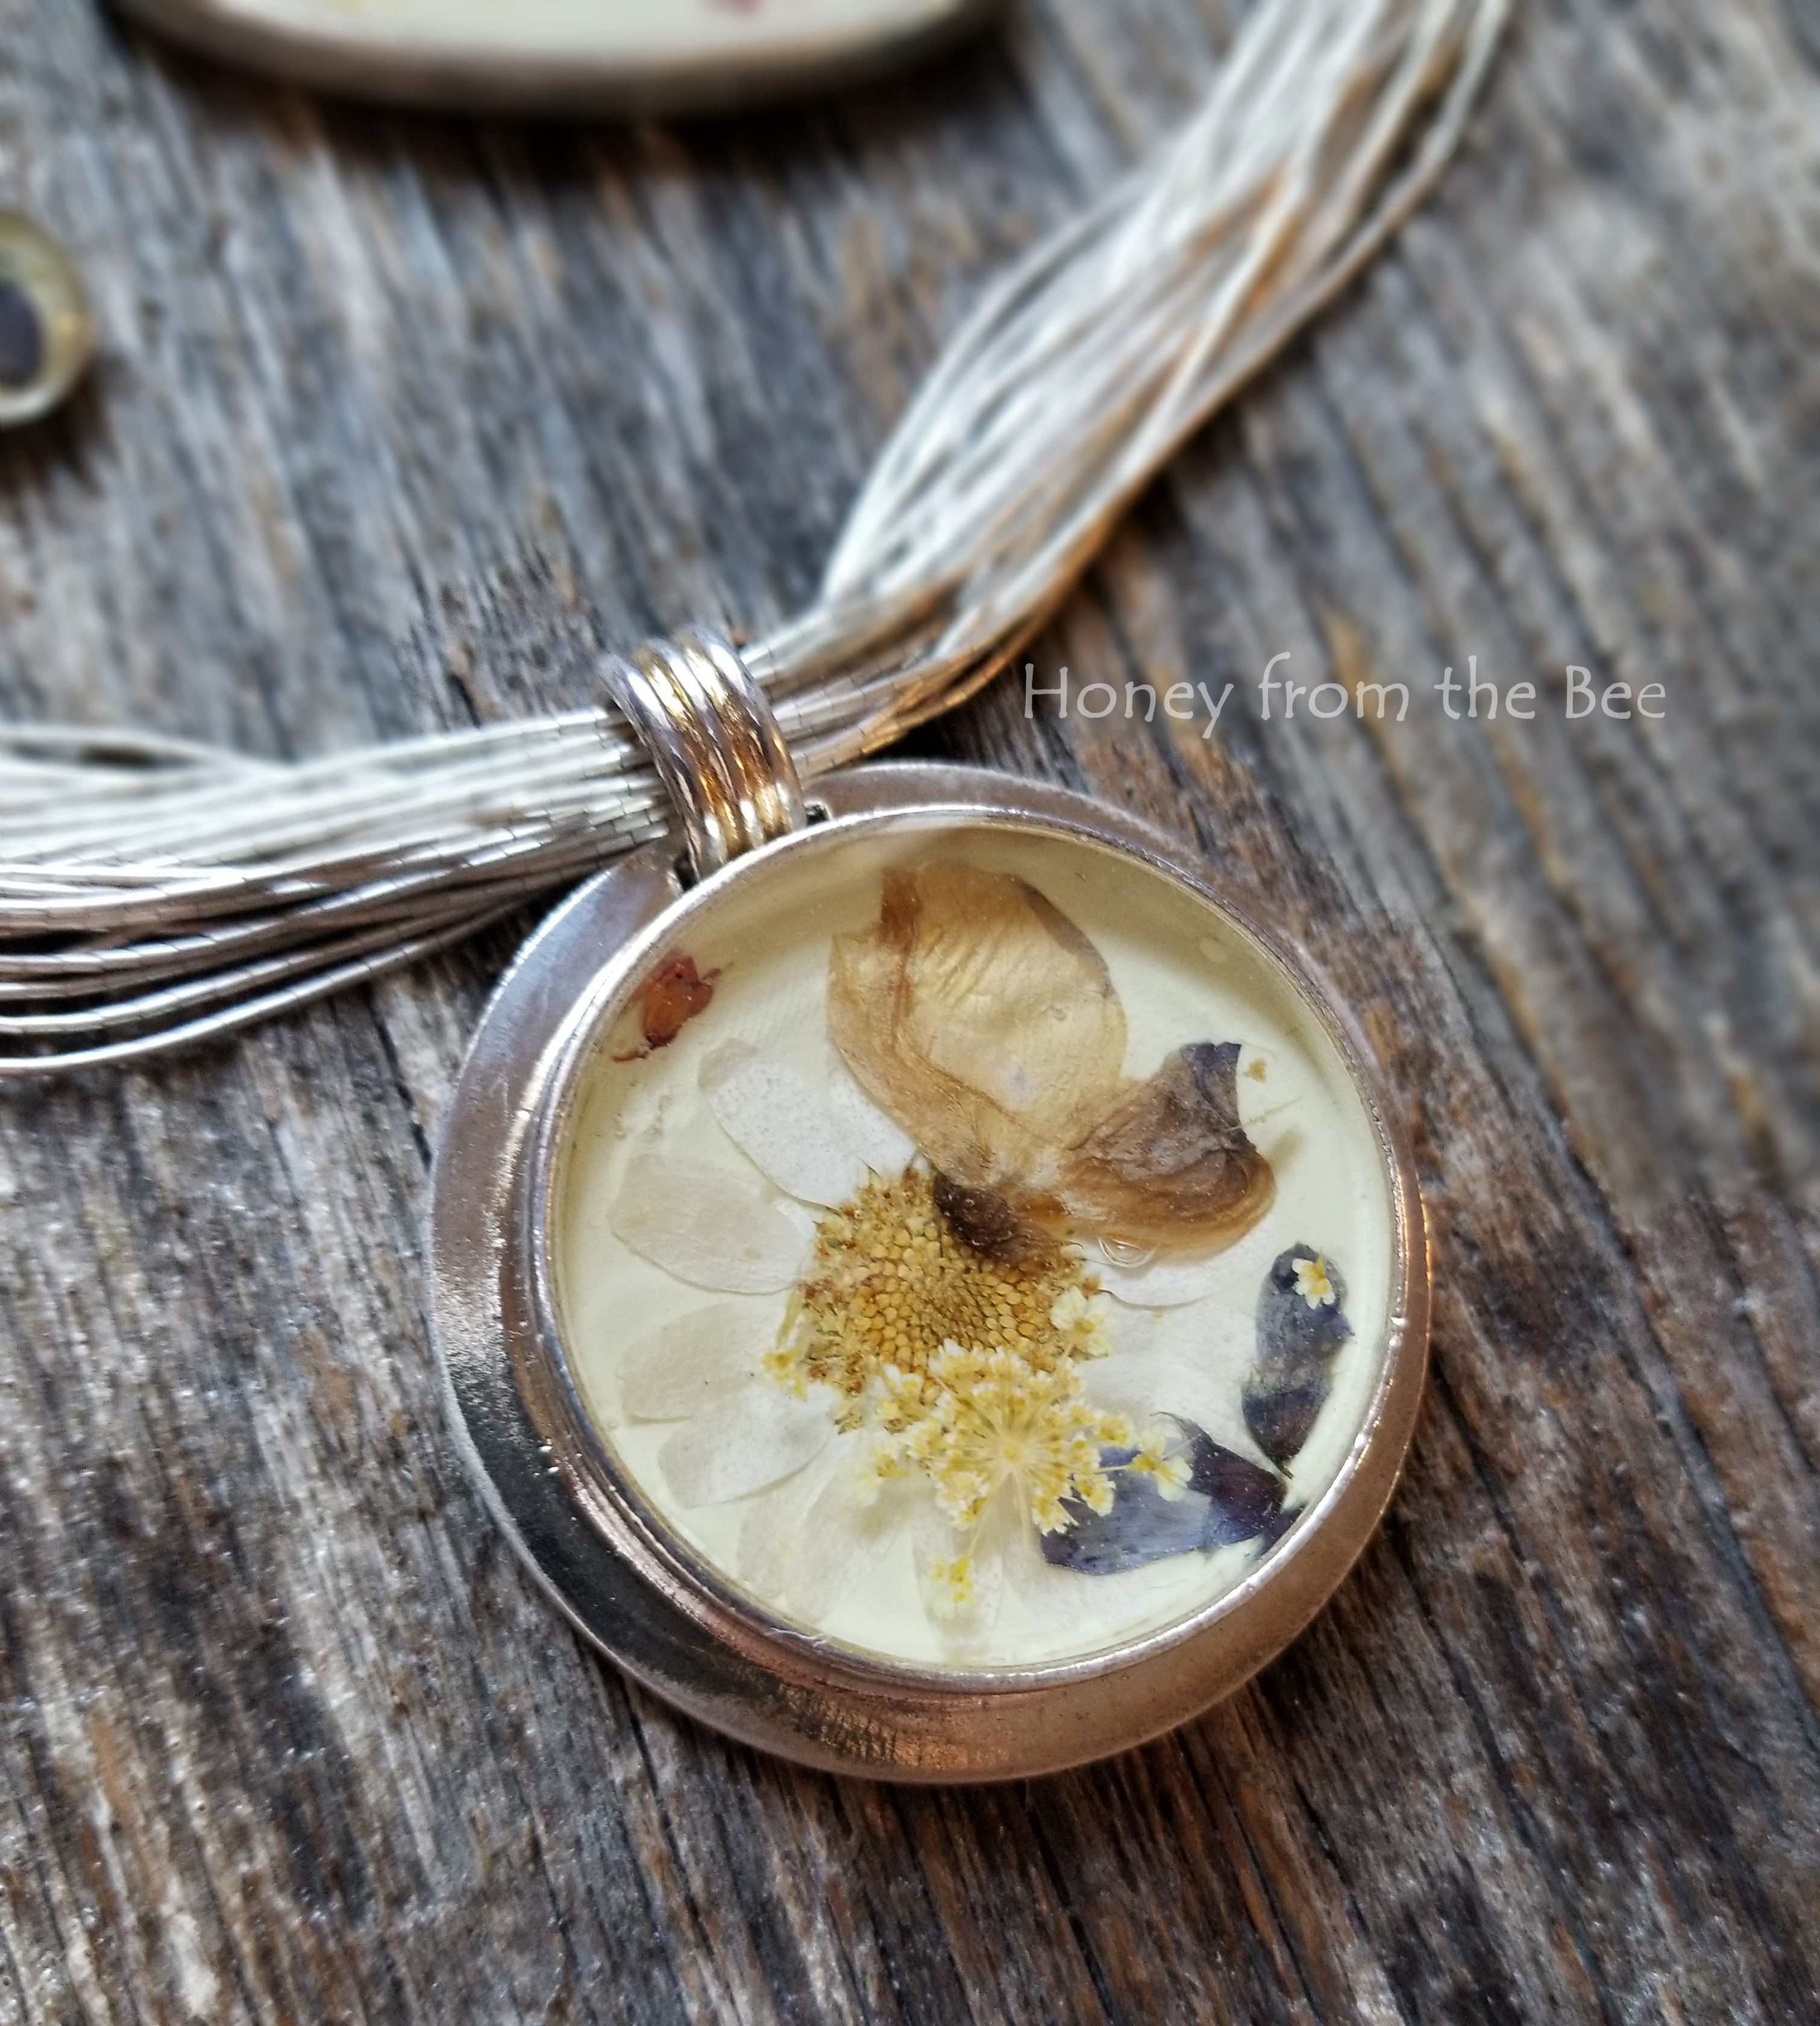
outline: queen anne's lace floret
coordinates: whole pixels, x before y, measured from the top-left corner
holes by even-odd
[[[1017,1505],[1043,1533],[1061,1533],[1071,1523],[1066,1501],[1074,1500],[1098,1514],[1111,1512],[1114,1496],[1114,1480],[1101,1463],[1102,1446],[1131,1446],[1133,1434],[1124,1417],[1101,1414],[1083,1396],[1080,1375],[1070,1360],[1045,1370],[1015,1352],[971,1350],[950,1339],[931,1361],[923,1386],[913,1391],[907,1375],[890,1372],[881,1387],[880,1405],[887,1431],[885,1449],[892,1461],[928,1476],[948,1520],[963,1531],[977,1526],[996,1492],[1008,1483],[1015,1486]]]
[[[972,1556],[963,1555],[950,1559],[938,1558],[932,1561],[928,1571],[926,1594],[931,1613],[940,1623],[952,1623],[964,1621],[977,1602],[977,1588]]]
[[[1049,1315],[1050,1327],[1072,1357],[1096,1360],[1111,1354],[1112,1346],[1109,1324],[1113,1304],[1109,1295],[1089,1291],[1086,1284],[1067,1287],[1053,1305]]]
[[[1337,1305],[1338,1294],[1331,1277],[1324,1256],[1317,1256],[1313,1259],[1297,1258],[1294,1264],[1297,1291],[1310,1310]]]
[[[1168,1423],[1153,1423],[1140,1432],[1136,1453],[1122,1468],[1134,1475],[1148,1478],[1160,1497],[1172,1503],[1181,1498],[1189,1487],[1192,1473],[1192,1465],[1180,1432]]]

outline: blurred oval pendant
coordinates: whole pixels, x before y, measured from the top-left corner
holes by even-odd
[[[215,55],[312,86],[363,98],[455,109],[510,112],[674,112],[722,107],[857,77],[908,58],[986,17],[997,0],[519,0],[504,6],[496,0],[116,0],[118,6],[177,39]]]
[[[432,1252],[437,1335],[462,1446],[507,1534],[571,1621],[628,1671],[680,1708],[747,1742],[838,1772],[924,1781],[1028,1777],[1119,1751],[1173,1726],[1238,1685],[1303,1629],[1363,1548],[1390,1495],[1414,1422],[1425,1361],[1429,1285],[1421,1211],[1408,1146],[1360,1036],[1299,956],[1221,894],[1204,867],[1150,828],[1078,794],[973,769],[879,764],[819,780],[806,809],[766,705],[726,644],[694,635],[609,677],[679,805],[689,860],[649,845],[581,889],[536,935],[490,1006],[452,1103],[436,1170]]]
[[[41,229],[19,215],[0,212],[0,427],[24,425],[42,418],[65,399],[91,360],[95,341],[94,321],[80,279],[63,251]]]

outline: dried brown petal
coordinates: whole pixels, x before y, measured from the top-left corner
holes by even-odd
[[[1071,1229],[1148,1247],[1212,1247],[1231,1243],[1261,1219],[1274,1198],[1274,1177],[1269,1163],[1251,1141],[1239,1119],[1236,1081],[1238,1044],[1200,1043],[1181,1049],[1150,1081],[1126,1086],[1063,1163],[1056,1191]]]
[[[951,1228],[971,1250],[1002,1262],[1042,1256],[1057,1249],[1048,1234],[1026,1222],[1015,1202],[995,1191],[963,1187],[938,1174],[934,1179],[932,1199]]]
[[[1198,1043],[1181,1051],[1148,1083],[1122,1082],[1126,1020],[1105,963],[1083,934],[1027,882],[949,862],[886,875],[880,919],[872,929],[834,939],[827,1000],[831,1035],[855,1077],[879,1106],[912,1135],[940,1175],[945,1215],[971,1245],[995,1255],[1050,1237],[1116,1239],[1149,1249],[1211,1250],[1232,1242],[1263,1217],[1274,1195],[1274,1176],[1240,1123],[1236,1091],[1236,1044]]]
[[[834,940],[827,1003],[831,1035],[861,1087],[913,1136],[939,1171],[963,1188],[1029,1190],[1073,1136],[1083,1114],[1102,1108],[1121,1071],[1126,1044],[1125,1017],[1103,961],[1084,935],[1031,886],[953,862],[886,875],[880,919],[872,929]]]

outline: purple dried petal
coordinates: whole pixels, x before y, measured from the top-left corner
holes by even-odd
[[[1280,1254],[1266,1277],[1256,1319],[1257,1360],[1243,1388],[1243,1402],[1247,1427],[1264,1453],[1285,1470],[1306,1442],[1330,1391],[1332,1368],[1339,1351],[1354,1332],[1343,1310],[1347,1290],[1339,1273],[1316,1247],[1299,1244]],[[1311,1304],[1302,1290],[1297,1265],[1322,1259],[1334,1298]]]
[[[1103,1467],[1117,1472],[1114,1505],[1107,1515],[1095,1514],[1078,1501],[1068,1501],[1070,1525],[1065,1532],[1042,1537],[1043,1552],[1050,1563],[1088,1575],[1111,1575],[1189,1552],[1207,1551],[1255,1538],[1277,1538],[1285,1487],[1273,1475],[1221,1446],[1193,1423],[1173,1416],[1184,1434],[1192,1471],[1188,1486],[1177,1499],[1164,1498],[1151,1478],[1122,1472],[1138,1452],[1128,1449],[1107,1449],[1100,1452]]]
[[[1282,1481],[1273,1473],[1223,1447],[1196,1429],[1191,1451],[1193,1468],[1189,1490],[1209,1499],[1205,1544],[1211,1549],[1265,1536],[1278,1520],[1286,1492]]]

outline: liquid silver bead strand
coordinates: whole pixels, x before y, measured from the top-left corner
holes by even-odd
[[[1044,623],[1123,512],[1175,451],[1354,278],[1434,186],[1454,151],[1506,20],[1509,0],[1261,0],[1189,125],[1081,216],[1034,248],[991,289],[947,348],[859,494],[813,608],[744,650],[805,782],[877,751],[989,683]],[[602,708],[293,764],[269,764],[148,735],[59,727],[0,727],[0,1077],[33,1076],[129,1061],[219,1037],[418,960],[665,832],[669,809],[650,762],[617,710]]]

